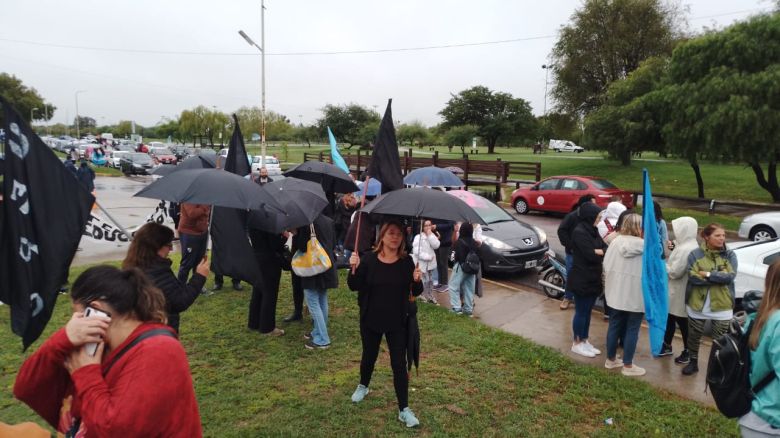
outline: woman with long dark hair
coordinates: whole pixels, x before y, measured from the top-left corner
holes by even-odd
[[[458,239],[453,246],[454,254],[453,274],[449,282],[449,291],[451,310],[457,314],[463,314],[472,317],[474,308],[474,297],[476,285],[476,281],[478,273],[466,273],[463,268],[469,253],[473,251],[474,253],[479,254],[479,244],[473,239],[473,225],[469,223],[463,223],[460,227],[458,233]],[[463,299],[461,304],[461,294]]]
[[[123,269],[140,268],[164,294],[169,325],[178,333],[180,318],[179,314],[189,308],[200,293],[210,272],[207,257],[203,257],[195,269],[195,273],[186,284],[180,281],[174,274],[171,268],[172,262],[169,255],[173,248],[174,231],[165,226],[154,222],[150,222],[142,226],[135,234],[122,265]]]
[[[75,280],[71,293],[73,315],[65,326],[57,331],[22,365],[15,382],[14,395],[33,409],[60,433],[81,437],[132,436],[198,437],[202,435],[200,419],[187,357],[173,331],[166,324],[165,298],[138,268],[122,270],[109,266],[97,266],[87,270]]]
[[[408,427],[416,427],[420,422],[408,406],[408,379],[405,357],[407,339],[406,326],[407,307],[411,299],[410,295],[419,296],[423,290],[421,273],[405,250],[405,238],[402,225],[396,222],[386,222],[380,229],[378,242],[375,251],[366,254],[361,258],[354,252],[349,261],[355,272],[348,275],[348,284],[351,290],[358,291],[358,302],[360,310],[360,330],[363,349],[360,368],[360,382],[352,396],[352,401],[356,403],[362,401],[369,391],[369,385],[383,335],[387,341],[393,373],[393,378],[399,411],[398,418]]]

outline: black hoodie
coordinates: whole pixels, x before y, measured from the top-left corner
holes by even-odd
[[[601,209],[593,203],[585,203],[579,209],[579,222],[573,230],[570,241],[573,258],[573,265],[567,279],[568,287],[575,295],[584,296],[599,296],[603,291],[602,273],[603,269],[603,255],[596,255],[595,250],[599,249],[606,250],[606,245],[599,235],[597,228],[593,225]]]

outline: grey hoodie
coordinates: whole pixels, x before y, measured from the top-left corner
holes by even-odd
[[[680,217],[671,222],[675,238],[675,248],[670,254],[667,261],[667,269],[669,277],[669,313],[679,317],[687,317],[685,298],[686,289],[688,281],[688,257],[690,253],[699,247],[696,237],[698,228],[697,221],[691,217]]]

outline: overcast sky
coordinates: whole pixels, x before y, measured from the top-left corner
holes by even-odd
[[[453,93],[479,84],[529,100],[536,115],[544,113],[545,63],[556,38],[557,31],[581,4],[579,0],[425,0],[370,1],[366,0],[266,0],[265,27],[267,108],[286,115],[295,123],[316,121],[324,104],[359,103],[382,111],[388,97],[394,98],[394,117],[402,122],[419,120],[429,126],[440,121],[438,113]],[[260,0],[0,0],[0,71],[14,74],[58,107],[53,122],[72,121],[75,115],[75,92],[79,89],[79,112],[104,125],[127,119],[148,126],[200,104],[229,112],[245,105],[260,105],[261,72],[259,51],[246,43],[237,33],[240,28],[260,44]],[[683,0],[690,31],[721,27],[772,8],[768,0]],[[465,44],[519,39],[524,41],[461,47],[357,54],[288,55],[292,53],[354,51]]]

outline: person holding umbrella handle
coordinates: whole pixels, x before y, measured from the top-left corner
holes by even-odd
[[[360,369],[360,382],[352,396],[352,402],[357,403],[362,401],[369,391],[369,385],[383,334],[387,341],[399,411],[398,419],[408,427],[419,426],[419,421],[408,406],[408,376],[406,368],[407,330],[407,317],[408,307],[414,299],[422,293],[422,273],[405,250],[405,238],[402,225],[394,221],[383,223],[380,230],[378,243],[375,250],[366,254],[361,258],[354,252],[350,258],[351,270],[348,277],[348,284],[351,290],[358,292],[358,301],[360,312],[360,329],[362,344],[362,355]]]

